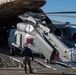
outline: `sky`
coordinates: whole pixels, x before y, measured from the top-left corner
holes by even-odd
[[[57,12],[70,11],[76,11],[76,0],[46,0],[46,4],[41,8],[45,13],[50,12]],[[76,24],[76,18],[72,18],[62,17],[53,16],[49,16],[50,19],[59,21],[64,22],[69,22],[73,24]],[[76,16],[76,14],[63,14],[65,15]]]

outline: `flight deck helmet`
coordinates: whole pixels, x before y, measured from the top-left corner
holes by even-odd
[[[28,46],[25,42],[23,46],[25,49],[25,47],[29,47]]]

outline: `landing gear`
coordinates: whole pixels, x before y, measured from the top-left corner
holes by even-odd
[[[11,48],[10,51],[10,55],[15,55],[15,52],[13,48]]]
[[[15,48],[11,48],[10,51],[10,55],[15,56],[15,55],[19,56],[21,51],[22,50],[17,49],[19,48],[13,47]]]

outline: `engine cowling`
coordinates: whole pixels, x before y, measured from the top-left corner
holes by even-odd
[[[53,29],[55,30],[53,31],[55,35],[62,38],[64,35],[65,39],[66,39],[75,43],[76,43],[76,31],[73,31],[69,30],[68,33],[66,29],[64,30],[60,28],[56,27],[58,28]]]
[[[76,32],[74,32],[71,34],[71,38],[74,43],[76,43]]]
[[[61,28],[55,28],[54,30],[54,34],[58,36],[58,37],[62,37],[63,36],[63,32]]]

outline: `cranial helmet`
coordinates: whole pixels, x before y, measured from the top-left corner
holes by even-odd
[[[28,46],[25,42],[23,46],[25,47],[29,47]]]

